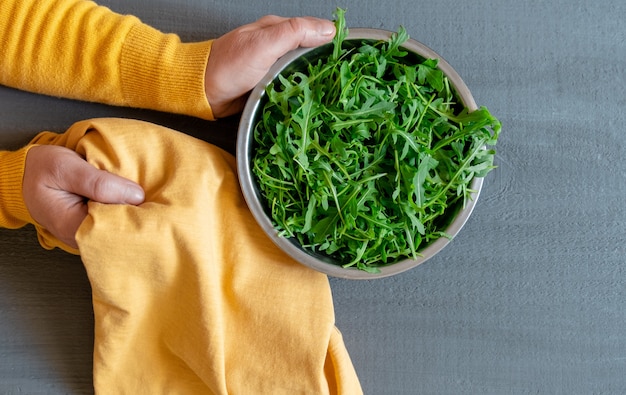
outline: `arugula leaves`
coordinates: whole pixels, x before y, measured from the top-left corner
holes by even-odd
[[[275,226],[282,236],[295,238],[306,249],[327,255],[344,266],[374,272],[380,267],[408,257],[417,258],[421,249],[437,238],[448,236],[442,231],[453,215],[470,197],[469,185],[474,177],[483,177],[493,168],[494,150],[484,147],[496,145],[501,123],[484,107],[470,113],[456,102],[456,96],[444,74],[438,69],[436,59],[412,59],[402,47],[409,35],[402,27],[386,41],[346,41],[345,11],[338,8],[335,14],[337,32],[327,57],[308,64],[305,70],[279,76],[266,90],[266,101],[254,132],[256,150],[253,160],[253,172]]]

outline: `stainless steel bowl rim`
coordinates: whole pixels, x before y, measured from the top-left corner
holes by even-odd
[[[238,177],[244,198],[253,216],[264,232],[273,242],[293,259],[311,268],[331,276],[348,279],[359,279],[364,280],[382,278],[402,273],[428,260],[450,243],[451,239],[442,237],[433,242],[421,250],[418,259],[405,259],[380,268],[380,273],[370,273],[354,268],[344,268],[338,265],[321,261],[312,256],[285,237],[279,236],[270,219],[265,213],[257,191],[250,165],[252,156],[251,148],[253,141],[253,132],[256,112],[258,111],[267,86],[278,76],[286,66],[316,48],[299,48],[288,53],[279,59],[252,91],[246,102],[239,124],[236,149]],[[425,45],[413,39],[409,39],[402,47],[425,58],[438,58],[438,67],[448,78],[466,108],[473,112],[477,106],[468,88],[456,71],[437,53]],[[460,231],[472,213],[481,191],[483,182],[483,178],[474,178],[470,187],[475,191],[466,205],[456,216],[444,232],[453,237]],[[387,40],[393,32],[381,29],[361,28],[351,28],[346,40],[358,39]]]

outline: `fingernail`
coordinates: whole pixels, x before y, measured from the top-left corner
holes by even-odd
[[[323,36],[327,36],[334,35],[335,33],[335,27],[333,23],[329,22],[327,23],[323,23],[320,27],[319,34]]]
[[[137,205],[143,202],[145,198],[145,194],[143,190],[140,186],[133,184],[129,184],[126,190],[126,200],[128,204],[132,204]]]

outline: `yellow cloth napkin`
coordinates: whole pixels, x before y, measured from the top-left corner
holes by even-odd
[[[253,219],[240,193],[234,158],[217,147],[169,129],[145,122],[123,119],[95,119],[74,124],[65,134],[42,133],[32,143],[62,145],[75,150],[95,166],[134,180],[146,190],[146,202],[139,206],[108,205],[90,202],[88,216],[76,234],[80,253],[92,286],[95,321],[94,385],[98,394],[361,394],[361,388],[340,333],[335,326],[331,292],[327,277],[293,261],[273,245]],[[42,229],[38,229],[43,246],[67,248]]]

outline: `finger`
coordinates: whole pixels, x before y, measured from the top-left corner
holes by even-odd
[[[68,171],[64,181],[67,185],[67,190],[73,193],[101,203],[114,204],[131,204],[136,205],[142,203],[145,198],[144,190],[137,184],[127,179],[103,170],[96,169],[77,154],[69,158],[66,164],[72,171]]]
[[[75,202],[74,204],[67,207],[67,209],[60,213],[58,217],[45,227],[61,241],[73,248],[78,248],[75,236],[80,226],[88,214],[87,206],[85,202]]]
[[[335,29],[334,23],[328,20],[309,16],[291,18],[274,15],[265,15],[254,22],[240,27],[241,30],[254,30],[260,28],[264,28],[279,24],[279,23],[288,22],[292,19],[295,20],[300,19],[305,21],[309,24],[308,28],[314,28],[311,30],[318,30],[318,33],[322,35],[334,35]],[[314,27],[317,23],[318,27]]]
[[[265,15],[256,21],[250,24],[242,26],[242,29],[249,30],[260,28],[264,28],[282,22],[288,18],[275,15]]]
[[[259,40],[266,43],[272,43],[274,44],[270,47],[276,59],[289,51],[299,47],[312,47],[321,45],[330,42],[334,36],[335,32],[335,26],[331,21],[317,18],[309,17],[281,18],[269,16],[268,22],[262,30]]]

